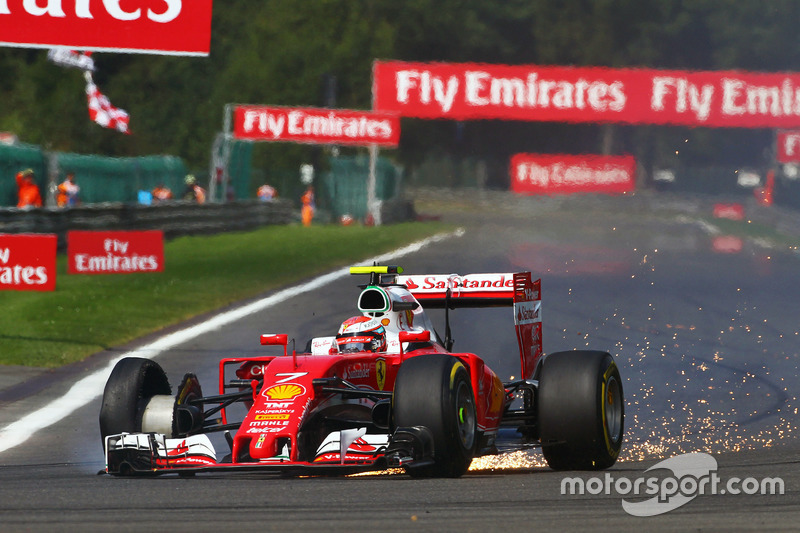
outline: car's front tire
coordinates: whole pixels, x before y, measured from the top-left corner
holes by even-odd
[[[424,426],[432,433],[434,444],[434,464],[422,467],[409,467],[408,473],[416,477],[459,477],[468,470],[475,452],[477,439],[477,420],[474,397],[468,371],[461,361],[452,356],[435,354],[418,356],[408,359],[401,366],[396,379],[393,400],[393,419],[395,427]]]
[[[158,363],[148,359],[129,357],[120,360],[113,369],[105,386],[99,418],[101,438],[104,444],[106,436],[125,432],[133,433],[142,431],[142,419],[146,406],[154,396],[172,394],[166,374]]]

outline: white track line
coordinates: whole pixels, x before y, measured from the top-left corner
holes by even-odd
[[[153,359],[175,346],[189,341],[201,335],[220,328],[247,316],[284,302],[300,294],[315,290],[349,275],[349,266],[321,276],[309,282],[281,290],[272,295],[260,300],[220,314],[202,323],[164,336],[151,343],[121,355],[113,360],[104,368],[80,380],[63,396],[0,430],[0,453],[24,443],[35,433],[56,423],[99,397],[115,364],[124,357],[142,356]],[[354,266],[376,263],[381,264],[416,252],[430,245],[450,238],[463,236],[464,230],[460,228],[453,232],[439,234],[384,254],[358,262]]]

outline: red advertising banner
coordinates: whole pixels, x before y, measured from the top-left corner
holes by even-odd
[[[796,130],[792,131],[779,131],[777,137],[777,160],[781,163],[796,163],[800,162],[800,130]]]
[[[212,0],[64,0],[0,0],[0,46],[44,48],[61,47],[84,50],[151,53],[158,54],[204,56],[209,55],[212,14]]]
[[[647,124],[666,124],[713,127],[791,128],[800,126],[800,73],[758,73],[729,71],[707,72],[627,69],[427,63],[379,62],[373,66],[373,98],[375,111],[420,118],[476,119]]]
[[[716,203],[713,207],[713,216],[716,218],[724,218],[734,220],[743,220],[745,216],[744,207],[741,203]]]
[[[26,234],[16,235],[0,234],[0,290],[16,290],[53,291],[56,287],[56,261],[57,239],[56,235],[36,235]]]
[[[380,114],[364,111],[312,108],[294,108],[255,106],[246,105],[234,107],[234,135],[237,139],[259,141],[276,141],[321,144],[376,145],[393,147],[398,145],[400,134],[400,118],[393,114]]]
[[[618,194],[633,191],[635,187],[635,175],[636,165],[634,156],[617,156],[516,154],[511,160],[511,190],[516,193],[533,194],[609,193]]]
[[[68,274],[119,274],[163,272],[164,268],[163,231],[68,231]]]

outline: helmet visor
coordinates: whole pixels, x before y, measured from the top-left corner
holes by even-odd
[[[336,341],[339,353],[372,352],[378,351],[382,345],[381,338],[377,335],[350,335],[338,337]]]

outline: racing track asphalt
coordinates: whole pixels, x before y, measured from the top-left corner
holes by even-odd
[[[203,475],[193,478],[119,479],[95,475],[103,467],[97,422],[98,398],[18,446],[0,453],[0,531],[42,531],[241,530],[298,531],[304,530],[481,531],[496,529],[621,530],[795,530],[800,513],[797,425],[799,364],[796,274],[800,261],[796,252],[746,240],[738,253],[715,253],[708,226],[697,222],[700,213],[673,213],[642,209],[635,198],[593,199],[511,201],[501,209],[470,206],[469,215],[443,211],[443,218],[465,226],[466,233],[407,256],[400,263],[411,272],[451,272],[510,271],[525,267],[543,275],[544,351],[583,348],[611,350],[621,370],[626,392],[626,442],[622,460],[607,473],[615,479],[638,479],[662,459],[693,451],[709,451],[718,462],[720,478],[782,478],[784,495],[702,495],[663,515],[637,518],[622,510],[624,496],[611,489],[608,494],[561,495],[564,478],[576,476],[590,484],[598,474],[550,472],[535,452],[475,462],[479,469],[458,480],[414,480],[402,474],[343,478],[285,479],[254,475]],[[352,310],[358,289],[346,278],[320,292],[301,294],[274,309],[260,311],[175,346],[158,359],[174,383],[187,371],[196,371],[205,387],[213,389],[217,361],[220,356],[264,353],[257,340],[258,333],[284,331],[304,339],[332,331]],[[456,311],[452,318],[457,348],[480,353],[505,380],[516,372],[517,358],[507,310]],[[37,394],[23,395],[24,385],[0,393],[0,428],[21,412],[29,413],[66,391],[78,379],[136,345],[96,355],[84,364],[49,374]]]

